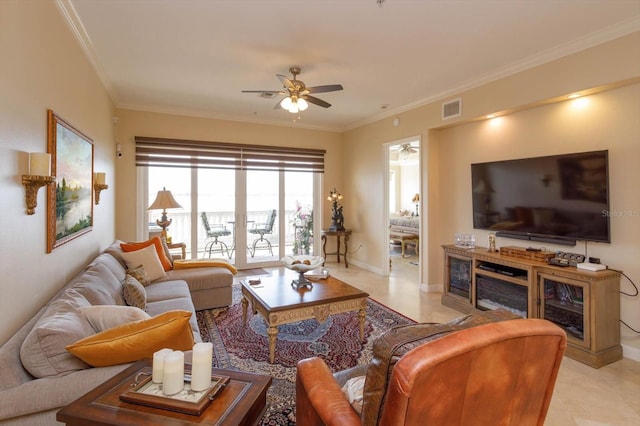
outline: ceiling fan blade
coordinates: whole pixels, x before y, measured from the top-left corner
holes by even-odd
[[[260,93],[279,94],[284,94],[287,92],[282,91],[264,90],[243,90],[240,92],[245,93]]]
[[[322,107],[327,108],[331,106],[331,104],[325,101],[310,95],[305,95],[301,97],[308,102]]]
[[[277,74],[277,76],[278,78],[287,89],[295,89],[295,85],[292,83],[290,79],[283,75],[279,74]]]
[[[321,93],[337,91],[343,90],[343,86],[339,84],[334,84],[332,85],[326,85],[311,87],[307,87],[306,90],[310,93]]]
[[[274,105],[273,109],[276,110],[278,110],[283,109],[281,105],[281,101],[279,101]]]

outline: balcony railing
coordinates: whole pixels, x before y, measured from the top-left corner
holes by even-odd
[[[208,240],[206,232],[199,215],[196,224],[198,228],[197,255],[191,257],[191,229],[192,225],[191,212],[184,211],[171,211],[166,214],[173,221],[166,232],[173,242],[184,242],[187,246],[187,258],[200,258],[209,256],[203,251]],[[223,224],[231,231],[231,235],[217,238],[223,242],[230,248],[234,246],[235,233],[235,212],[229,211],[206,211],[208,219],[210,225]],[[296,234],[294,225],[291,220],[295,212],[291,210],[285,212],[287,219],[285,223],[285,254],[293,254],[294,243]],[[266,234],[264,238],[271,242],[274,254],[278,252],[281,230],[278,225],[279,221],[277,217],[271,234]],[[265,223],[270,210],[263,211],[252,211],[247,213],[248,222],[247,230],[251,229],[252,223]],[[157,217],[153,216],[149,225],[149,233],[153,234],[162,230],[154,223]],[[246,240],[249,246],[257,236],[248,232]],[[212,253],[212,257],[224,257],[219,253]],[[310,240],[311,248],[314,241]]]

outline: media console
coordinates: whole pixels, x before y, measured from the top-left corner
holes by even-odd
[[[568,338],[567,356],[596,368],[609,364],[622,358],[622,348],[620,344],[620,298],[619,294],[620,274],[615,271],[607,270],[595,272],[569,267],[553,266],[541,261],[524,259],[490,252],[485,248],[466,249],[451,245],[444,245],[444,292],[442,298],[443,304],[464,313],[470,313],[477,309],[482,310],[504,308],[524,318],[543,318],[554,322],[566,331]]]

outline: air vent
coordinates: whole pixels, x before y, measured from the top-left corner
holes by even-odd
[[[259,94],[259,97],[270,99],[274,98],[277,94],[272,92],[261,92],[263,93]]]
[[[446,102],[442,104],[442,120],[450,119],[451,118],[458,117],[462,115],[462,98],[458,98],[453,100]]]

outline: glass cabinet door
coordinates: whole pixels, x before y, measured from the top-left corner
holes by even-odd
[[[562,278],[544,274],[539,274],[541,295],[541,317],[553,322],[563,328],[567,334],[569,340],[588,348],[590,344],[589,315],[589,289],[588,284],[573,280],[569,281]]]
[[[471,259],[459,258],[448,254],[447,259],[447,267],[448,275],[446,284],[448,293],[462,297],[469,301],[471,300],[471,282],[472,278],[471,269]]]

